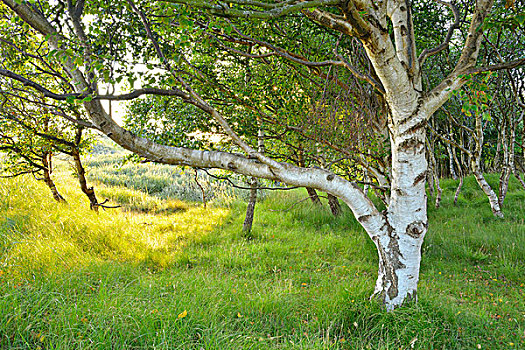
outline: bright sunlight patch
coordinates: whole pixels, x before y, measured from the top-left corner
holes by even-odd
[[[109,260],[143,264],[153,269],[162,269],[176,262],[183,255],[185,245],[204,240],[216,226],[220,225],[229,213],[228,209],[192,207],[162,215],[123,212],[119,209],[112,209],[98,213],[90,212],[88,203],[75,186],[74,179],[64,173],[57,182],[62,185],[61,191],[68,200],[68,204],[61,204],[54,202],[47,188],[42,184],[29,177],[2,180],[0,188],[0,248],[3,258],[1,262],[0,269],[14,277],[24,279],[36,272],[51,273],[66,269],[73,269],[93,263]]]

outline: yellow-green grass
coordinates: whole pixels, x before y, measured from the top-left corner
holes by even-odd
[[[30,178],[0,181],[0,247],[2,254],[0,271],[0,348],[85,349],[456,349],[523,349],[525,345],[525,223],[525,193],[513,182],[504,208],[506,219],[493,219],[488,203],[471,179],[467,179],[464,193],[458,206],[451,205],[456,182],[443,180],[444,198],[441,209],[430,208],[430,229],[425,241],[418,303],[405,306],[387,314],[377,302],[367,300],[375,283],[377,258],[374,246],[346,208],[342,216],[334,219],[327,208],[321,210],[303,202],[287,210],[297,200],[306,197],[303,191],[273,194],[257,206],[254,228],[250,235],[241,232],[245,204],[236,202],[228,209],[187,206],[186,210],[168,214],[151,214],[114,210],[93,214],[71,178],[64,175],[57,182],[69,205],[55,204],[44,186]]]
[[[164,268],[184,255],[184,245],[189,241],[193,242],[205,240],[215,226],[220,224],[228,214],[228,210],[217,208],[206,210],[200,207],[188,206],[174,200],[162,201],[140,192],[117,187],[109,189],[102,186],[97,187],[99,196],[106,194],[124,204],[124,208],[139,209],[146,212],[149,208],[152,213],[139,213],[123,212],[119,209],[100,210],[98,214],[88,210],[89,205],[87,200],[76,187],[74,179],[65,174],[59,174],[56,180],[60,191],[67,200],[67,204],[58,203],[53,201],[48,190],[43,183],[37,183],[29,177],[22,177],[1,182],[0,196],[4,197],[2,205],[2,221],[3,273],[20,280],[26,280],[35,273],[57,273],[104,261],[117,261],[135,264],[145,264],[157,268]],[[160,213],[167,213],[167,215],[153,215]]]

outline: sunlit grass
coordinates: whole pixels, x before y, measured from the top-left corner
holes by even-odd
[[[160,203],[151,207],[152,214],[122,212],[118,209],[101,210],[98,214],[88,210],[87,200],[78,191],[73,180],[65,174],[58,175],[59,188],[67,199],[67,205],[54,202],[44,185],[28,177],[4,180],[0,194],[4,199],[2,205],[3,210],[0,219],[0,230],[3,254],[2,261],[4,273],[25,279],[37,271],[41,273],[53,273],[108,260],[150,265],[155,268],[163,268],[177,262],[177,258],[183,254],[183,248],[186,243],[202,241],[228,214],[228,209],[214,208],[205,210],[199,206],[188,206],[177,202],[173,210],[168,210],[171,202],[163,203],[158,199],[151,199],[146,195],[133,192],[128,197],[135,195],[136,205],[147,203]],[[122,189],[114,188],[112,193],[120,193]],[[154,215],[159,212],[168,214]]]
[[[304,191],[275,193],[257,206],[253,231],[249,235],[241,232],[245,203],[235,202],[228,208],[203,208],[189,204],[176,212],[162,211],[147,212],[149,196],[141,192],[109,187],[96,187],[102,198],[125,191],[136,210],[111,209],[94,215],[72,179],[65,175],[56,182],[70,204],[62,205],[53,202],[46,188],[30,178],[2,181],[0,189],[0,348],[93,349],[405,349],[523,349],[525,345],[525,193],[513,183],[504,208],[506,217],[502,220],[493,218],[487,200],[471,179],[467,179],[463,201],[456,206],[451,203],[457,181],[443,180],[444,197],[441,209],[429,208],[430,229],[425,240],[418,302],[388,313],[368,297],[373,289],[377,271],[377,254],[372,243],[346,208],[341,218],[333,218],[328,208],[318,209],[305,201],[288,210],[292,204],[306,196]]]

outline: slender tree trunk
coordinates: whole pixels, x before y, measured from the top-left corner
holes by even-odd
[[[194,178],[195,182],[201,191],[202,200],[203,204],[203,208],[206,209],[207,207],[207,203],[206,194],[204,188],[200,183],[198,179],[198,173],[197,169],[194,169]]]
[[[501,210],[499,203],[498,197],[492,189],[484,177],[481,170],[479,163],[479,159],[473,157],[471,161],[471,168],[474,175],[478,184],[483,191],[487,196],[494,216],[502,218],[504,216]]]
[[[436,187],[436,191],[435,206],[437,208],[439,208],[442,197],[442,190],[440,186],[439,176],[436,169],[437,168],[437,164],[436,160],[434,156],[434,149],[431,145],[427,138],[428,156],[429,160],[430,158],[430,163],[428,171],[432,173],[433,179],[433,181]],[[453,170],[453,167],[449,169]]]
[[[252,177],[250,181],[250,185],[251,187],[249,200],[246,213],[245,218],[243,225],[243,232],[247,233],[251,233],[254,216],[255,207],[257,200],[257,192],[258,182],[256,178]]]
[[[500,167],[501,162],[504,161],[504,154],[502,157],[501,153],[502,143],[506,142],[504,134],[505,130],[505,125],[501,125],[498,129],[498,134],[497,132],[498,137],[496,145],[496,151],[493,162],[493,168],[494,172],[498,172]]]
[[[436,177],[435,181],[437,190],[436,193],[435,204],[435,208],[439,208],[442,198],[442,190],[440,186],[439,178]]]
[[[85,175],[85,170],[81,161],[80,153],[79,153],[78,149],[73,149],[72,154],[75,165],[77,176],[82,192],[87,196],[90,203],[90,209],[98,213],[99,207],[99,203],[97,198],[93,187],[88,187],[87,182]]]
[[[464,177],[460,176],[460,180],[457,188],[455,192],[454,201],[454,205],[457,205],[458,198],[463,185],[463,178]]]
[[[449,157],[449,163],[450,173],[453,179],[456,180],[457,180],[457,175],[455,171],[452,156],[452,150],[450,144],[447,144],[447,150]]]
[[[498,197],[486,180],[483,175],[481,167],[481,157],[483,141],[482,118],[479,114],[476,117],[476,121],[475,134],[473,138],[475,143],[474,148],[474,152],[471,152],[470,159],[471,169],[475,177],[478,184],[483,191],[487,196],[494,216],[502,218],[504,216],[501,210],[499,203]]]
[[[457,178],[457,176],[454,165],[453,156],[452,152],[453,152],[451,145],[448,143],[447,142],[446,146],[449,158],[449,163],[450,173],[453,179],[456,180]],[[453,137],[452,132],[450,132],[450,127],[451,129],[450,122],[449,120],[448,126],[449,130],[449,134],[448,137],[451,138]]]
[[[516,169],[514,173],[516,177],[522,186],[524,190],[525,188],[525,182],[517,171],[516,172]]]
[[[322,206],[322,204],[316,190],[312,188],[308,187],[306,187],[307,192],[313,204],[318,206]]]
[[[82,137],[83,129],[79,127],[76,132],[75,141],[76,147],[72,149],[72,155],[74,162],[77,176],[82,192],[87,196],[90,203],[90,209],[98,213],[99,207],[99,203],[97,198],[93,187],[88,187],[86,178],[85,174],[85,170],[82,163],[79,148]]]
[[[57,202],[61,202],[65,203],[66,201],[60,193],[59,193],[57,188],[51,177],[52,169],[52,165],[51,160],[52,156],[50,152],[46,152],[42,157],[42,162],[44,166],[43,175],[44,177],[44,181],[52,193],[53,197]]]
[[[508,116],[509,120],[509,140],[503,140],[504,143],[503,148],[503,159],[504,159],[502,172],[500,177],[499,188],[499,194],[498,201],[500,206],[503,206],[504,201],[506,197],[511,173],[513,172],[514,166],[514,153],[515,131],[515,127],[513,122],[510,116]]]
[[[243,225],[243,232],[247,233],[251,232],[252,228],[253,221],[256,203],[257,201],[257,192],[258,182],[256,178],[252,177],[250,181],[250,195],[246,213],[245,218]],[[264,136],[264,132],[261,128],[261,122],[262,121],[258,120],[259,129],[258,130],[258,150],[262,155],[265,151]]]
[[[338,198],[328,193],[327,195],[328,199],[329,206],[333,215],[337,217],[337,216],[341,215],[342,212],[340,203],[339,202]]]

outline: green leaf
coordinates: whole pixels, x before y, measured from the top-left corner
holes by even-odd
[[[515,18],[517,22],[521,25],[523,25],[525,22],[525,13],[521,13],[517,15],[516,16]]]

